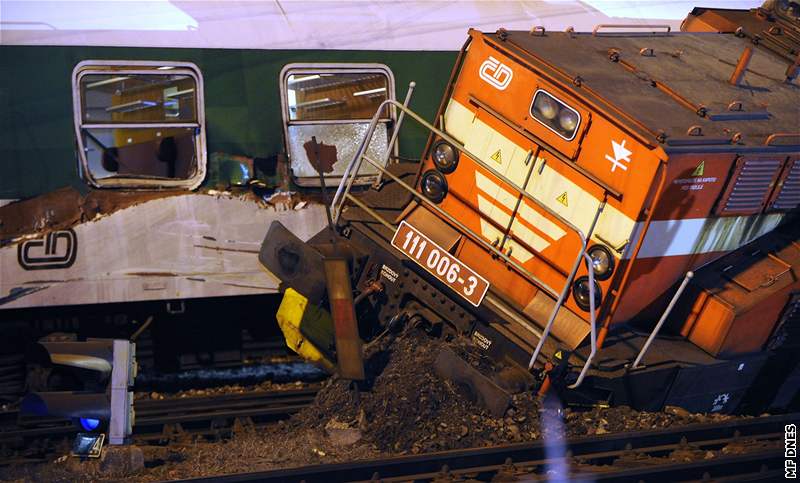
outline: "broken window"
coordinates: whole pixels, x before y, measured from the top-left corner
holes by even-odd
[[[282,103],[287,150],[294,179],[299,186],[319,186],[319,169],[325,177],[326,185],[332,186],[338,183],[346,167],[353,159],[369,127],[370,122],[382,103],[388,99],[394,99],[394,80],[391,70],[383,64],[289,64],[281,72]],[[377,162],[386,160],[394,117],[394,109],[384,108],[381,112],[379,122],[366,153],[369,158]],[[365,162],[360,169],[356,184],[370,184],[379,177],[378,169]]]
[[[82,176],[95,187],[164,188],[196,188],[204,179],[206,167],[206,154],[203,103],[202,78],[196,64],[175,62],[83,61],[76,66],[73,76],[74,113]]]

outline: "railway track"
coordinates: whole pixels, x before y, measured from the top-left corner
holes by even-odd
[[[277,391],[259,391],[237,394],[227,394],[215,396],[136,401],[135,406],[136,422],[133,433],[134,441],[163,443],[199,436],[224,437],[238,426],[252,426],[259,423],[284,418],[309,405],[313,400],[319,388],[315,385],[300,389]],[[42,461],[63,439],[73,437],[79,430],[70,420],[51,418],[30,418],[21,416],[17,411],[5,411],[0,413],[0,465],[22,462]]]
[[[560,461],[568,467],[570,481],[619,481],[623,482],[680,481],[777,481],[783,477],[784,463],[782,441],[784,426],[800,420],[800,414],[790,414],[642,432],[624,433],[578,438],[567,441],[568,452],[565,458],[558,459],[547,455],[552,449],[543,441],[486,448],[468,449],[363,461],[181,480],[194,483],[208,481],[228,483],[256,481],[271,482],[399,481],[545,481],[553,478],[552,472]],[[730,453],[687,461],[676,461],[667,457],[677,452],[718,450],[726,447],[733,448]]]

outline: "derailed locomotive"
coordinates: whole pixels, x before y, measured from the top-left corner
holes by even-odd
[[[494,379],[500,386],[553,385],[569,404],[612,403],[655,411],[668,404],[700,412],[737,412],[785,409],[797,403],[798,290],[800,286],[800,231],[793,221],[800,198],[800,89],[796,82],[797,60],[765,48],[740,30],[736,33],[674,33],[654,25],[638,31],[602,25],[591,33],[499,30],[493,34],[471,30],[455,66],[434,123],[428,123],[403,104],[387,101],[380,109],[398,108],[401,122],[415,121],[431,132],[420,164],[390,164],[379,189],[354,193],[351,180],[362,166],[381,164],[365,154],[369,131],[332,201],[332,226],[304,244],[274,222],[259,257],[288,290],[283,302],[301,308],[278,322],[293,327],[292,345],[321,360],[336,361],[330,320],[316,308],[327,303],[322,260],[333,255],[348,258],[362,336],[387,330],[399,319],[417,318],[435,326],[444,323],[467,336],[490,357],[505,367]],[[780,28],[797,55],[799,24],[795,17]]]

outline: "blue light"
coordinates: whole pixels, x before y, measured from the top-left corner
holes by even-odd
[[[92,431],[96,429],[100,424],[100,420],[98,419],[84,418],[80,418],[80,423],[83,429],[87,431]]]

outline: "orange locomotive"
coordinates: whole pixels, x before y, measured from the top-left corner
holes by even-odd
[[[360,315],[375,316],[384,327],[403,314],[433,323],[449,322],[495,359],[539,373],[554,384],[569,402],[607,402],[649,409],[675,404],[696,411],[730,412],[788,405],[795,395],[786,375],[798,364],[794,290],[800,288],[800,248],[797,227],[789,222],[800,202],[800,92],[787,59],[734,34],[673,33],[657,25],[633,32],[600,25],[592,34],[547,31],[482,33],[471,29],[433,126],[401,104],[395,108],[432,131],[420,166],[391,164],[380,190],[354,195],[348,181],[364,162],[378,164],[364,155],[369,134],[333,200],[334,218],[343,237],[340,248],[351,256]],[[319,303],[325,298],[310,263],[301,271],[294,262],[321,256],[292,240],[273,250],[262,249],[262,262],[288,285]]]

